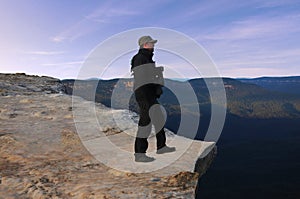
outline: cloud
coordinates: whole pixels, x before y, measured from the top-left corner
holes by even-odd
[[[54,42],[57,43],[59,43],[66,39],[66,38],[60,35],[58,35],[50,39]]]
[[[215,60],[216,63],[223,76],[242,77],[252,77],[263,76],[294,75],[299,75],[299,69],[300,57],[298,56],[300,53],[300,48],[296,49],[281,49],[254,51],[250,51],[246,53],[236,53],[224,58],[222,58]]]
[[[50,39],[57,44],[66,40],[72,41],[77,39],[84,35],[85,35],[98,29],[104,25],[117,21],[121,21],[125,17],[129,17],[138,15],[137,9],[133,9],[131,5],[123,3],[119,3],[117,4],[113,2],[109,1],[104,3],[99,7],[91,12],[90,14],[86,15],[80,20],[67,28],[60,33]]]
[[[261,4],[256,7],[259,8],[271,8],[290,5],[296,6],[295,5],[300,3],[298,0],[273,0],[271,1],[259,1],[259,4]]]
[[[41,64],[44,66],[58,66],[73,65],[80,65],[84,63],[83,61],[70,61],[72,62],[68,62],[54,63],[47,63]]]
[[[220,14],[221,13],[229,12],[229,11],[237,9],[241,7],[244,7],[252,3],[250,3],[246,1],[232,0],[221,0],[215,1],[208,0],[204,1],[199,1],[199,4],[197,5],[194,4],[190,7],[188,12],[185,12],[185,16],[183,17],[192,17],[195,15],[199,16],[200,17],[206,17]]]
[[[56,55],[63,54],[66,52],[62,51],[27,51],[29,52],[24,52],[25,54],[40,55]]]
[[[300,61],[298,57],[297,35],[300,31],[300,14],[294,9],[289,8],[296,2],[293,0],[283,0],[265,1],[255,0],[242,2],[237,0],[227,0],[213,1],[206,0],[199,2],[191,3],[183,7],[177,6],[171,1],[164,1],[152,2],[148,5],[140,2],[116,2],[106,1],[88,13],[80,13],[83,17],[50,39],[54,42],[72,41],[77,39],[92,32],[103,30],[108,34],[118,30],[118,26],[127,28],[135,27],[140,24],[147,25],[149,24],[174,28],[179,31],[181,30],[203,44],[207,51],[220,67],[221,70],[231,71],[233,76],[237,70],[242,76],[242,72],[247,75],[247,70],[253,66],[255,69],[255,74],[266,72],[272,74],[277,72],[271,68],[286,66],[288,67]],[[65,63],[52,63],[43,65],[50,66],[61,65]],[[169,9],[164,12],[159,12],[167,7]],[[264,70],[269,67],[271,70]],[[283,71],[277,70],[278,73]],[[180,66],[179,69],[184,68]]]
[[[196,36],[195,39],[202,42],[210,55],[224,75],[231,76],[260,76],[282,74],[282,75],[295,74],[299,74],[296,69],[297,64],[299,68],[300,58],[299,56],[300,52],[299,45],[297,45],[298,37],[300,30],[300,15],[293,13],[265,13],[254,16],[254,15],[246,17],[242,19],[238,19],[226,24],[219,26],[212,27]]]
[[[228,25],[224,26],[212,33],[212,32],[198,36],[198,38],[210,40],[241,40],[263,38],[267,38],[298,32],[300,32],[299,22],[300,18],[300,15],[288,15],[284,16],[277,16],[273,17],[261,16],[255,16],[242,20],[234,21]]]
[[[257,3],[252,1],[226,0],[220,0],[216,1],[206,0],[202,0],[200,1],[195,1],[192,3],[187,4],[179,9],[172,10],[172,9],[168,10],[169,17],[165,17],[159,20],[168,27],[174,27],[183,26],[191,31],[195,31],[199,31],[199,25],[206,29],[217,24],[215,18],[218,17],[222,19],[221,21],[226,20],[229,16],[233,16],[240,12],[240,10],[244,10],[249,8],[254,6],[252,5]],[[171,0],[169,7],[172,8],[174,3]]]
[[[67,28],[57,35],[51,38],[51,42],[52,41],[56,43],[60,43],[66,40],[72,41],[96,29],[96,25],[91,23],[92,22],[86,19],[83,19],[79,21]]]
[[[86,16],[85,17],[86,19],[95,21],[103,23],[107,23],[111,21],[112,17],[113,18],[138,15],[140,13],[135,9],[130,9],[130,8],[125,6],[125,5],[117,7],[115,3],[111,2],[108,2],[92,12]]]

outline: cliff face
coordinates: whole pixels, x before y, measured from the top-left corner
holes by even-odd
[[[41,77],[33,75],[27,75],[24,73],[19,73],[15,74],[0,74],[0,94],[5,96],[6,95],[14,95],[18,94],[27,95],[31,95],[37,93],[47,93],[45,94],[56,93],[65,92],[65,88],[64,86],[60,81],[60,80],[55,78],[43,76]]]
[[[216,153],[216,149],[212,143],[195,142],[190,146],[196,148],[204,146],[201,154],[190,152],[183,155],[173,164],[154,172],[134,172],[117,170],[100,160],[91,151],[92,144],[87,144],[96,141],[102,141],[96,135],[100,134],[116,144],[121,144],[123,150],[132,153],[133,137],[127,135],[136,131],[134,121],[135,115],[124,110],[112,110],[100,104],[92,107],[96,110],[97,117],[104,125],[93,134],[92,120],[87,108],[87,104],[94,105],[92,102],[88,102],[83,99],[63,94],[64,88],[58,79],[46,77],[30,76],[23,74],[0,74],[0,98],[1,102],[0,113],[0,196],[6,198],[193,198],[198,177],[202,175],[210,165]],[[168,140],[177,140],[177,151],[181,152],[180,144],[184,144],[186,140],[175,135],[168,131]],[[126,129],[111,122],[112,114],[122,117],[122,124],[126,125]],[[86,111],[81,111],[87,121],[75,120],[74,109]],[[112,152],[108,149],[106,153],[100,153],[100,158],[110,157],[114,159]],[[79,133],[76,122],[87,124],[82,126],[84,132]],[[156,158],[164,160],[168,160],[173,157],[167,155]],[[150,138],[150,143],[156,139]],[[118,161],[124,161],[121,156]],[[213,151],[207,150],[213,147]]]

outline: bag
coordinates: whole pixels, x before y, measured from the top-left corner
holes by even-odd
[[[154,63],[148,63],[150,64],[146,64],[138,66],[133,69],[132,68],[134,79],[134,90],[144,85],[149,84],[157,84],[161,86],[164,86],[164,80],[163,73],[164,69],[162,66],[158,67],[156,67]]]

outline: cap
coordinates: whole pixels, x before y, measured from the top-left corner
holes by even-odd
[[[153,39],[152,40],[151,36],[143,36],[139,38],[138,42],[139,46],[142,46],[146,43],[155,43],[158,41]]]

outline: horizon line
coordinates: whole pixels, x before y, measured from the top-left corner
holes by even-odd
[[[211,78],[220,78],[239,79],[250,79],[269,78],[281,78],[296,77],[300,77],[300,73],[299,75],[269,75],[271,76],[266,75],[251,77],[232,77],[228,76],[212,77],[192,77],[188,78],[174,77],[171,78],[167,77],[165,79],[175,80],[180,81],[184,81],[196,79]],[[131,79],[134,77],[126,78],[120,77],[102,78],[93,77],[82,79],[75,78],[71,77],[70,78],[66,77],[67,78],[61,78],[52,76],[45,74],[32,74],[24,72],[17,72],[13,73],[7,72],[9,73],[3,72],[5,73],[0,72],[0,74],[14,75],[21,74],[31,76],[41,76],[50,77],[62,80],[72,79],[83,80],[90,80],[94,79],[103,80],[125,79]]]

